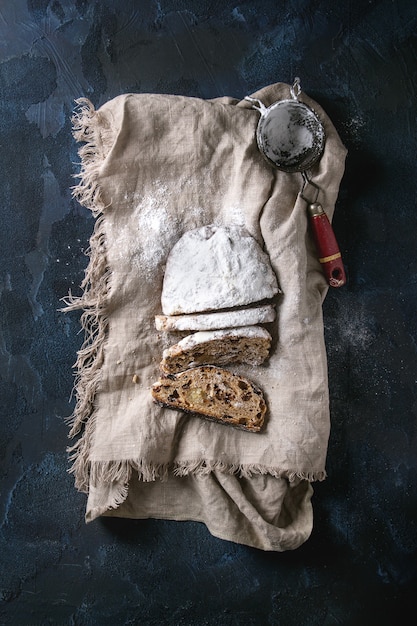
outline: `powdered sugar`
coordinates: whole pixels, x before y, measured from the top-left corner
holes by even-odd
[[[173,315],[223,309],[258,302],[264,299],[269,299],[276,295],[279,291],[276,277],[272,269],[268,255],[262,250],[256,240],[243,228],[238,226],[218,227],[212,224],[204,227],[188,231],[177,243],[168,257],[162,294],[162,310],[167,315]]]
[[[253,365],[261,365],[268,357],[272,339],[267,330],[256,326],[250,326],[237,329],[228,329],[198,332],[188,336],[163,351],[163,356],[160,366],[161,370],[167,374],[174,373],[202,365],[212,364],[223,366],[233,363],[243,363]]]
[[[133,270],[139,272],[143,280],[149,283],[153,283],[161,277],[168,254],[183,233],[187,222],[193,223],[201,223],[205,216],[206,211],[202,207],[196,206],[173,207],[171,188],[166,183],[156,180],[153,184],[150,192],[143,197],[137,192],[131,196],[126,193],[124,197],[125,203],[132,206],[132,217],[127,223],[115,225],[110,254],[121,263],[128,263]]]
[[[269,323],[274,321],[276,317],[275,304],[269,304],[260,306],[235,310],[207,313],[172,316],[167,316],[159,315],[155,316],[155,326],[157,330],[172,331],[209,330],[231,328],[263,323]]]
[[[220,340],[230,338],[256,338],[271,341],[271,337],[269,333],[265,328],[257,326],[246,326],[239,328],[225,329],[210,331],[201,331],[188,336],[182,339],[177,345],[183,350],[187,350],[201,344],[216,340]]]
[[[142,245],[137,251],[133,260],[138,270],[143,271],[144,278],[148,281],[154,279],[158,269],[165,261],[170,250],[180,235],[181,229],[181,224],[178,218],[169,209],[169,195],[166,186],[160,184],[153,195],[143,198],[135,208],[136,220],[136,226]]]
[[[234,226],[238,226],[245,227],[246,221],[245,214],[242,205],[228,205],[226,210],[219,216],[213,221],[216,226],[222,226],[227,225]]]

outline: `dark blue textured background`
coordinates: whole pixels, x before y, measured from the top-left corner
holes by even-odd
[[[204,0],[71,0],[0,0],[0,259],[0,624],[100,626],[135,625],[245,626],[256,625],[303,626],[415,624],[415,616],[406,617],[417,591],[417,420],[416,297],[417,11],[415,0]],[[269,554],[212,538],[202,524],[188,522],[101,520],[84,525],[85,497],[77,493],[68,474],[66,417],[72,412],[73,361],[82,341],[78,313],[62,314],[58,310],[69,289],[78,294],[94,219],[70,197],[78,160],[69,122],[75,98],[88,96],[96,106],[123,92],[167,92],[207,98],[225,95],[241,98],[271,82],[290,82],[298,74],[304,90],[325,108],[350,152],[333,223],[350,277],[347,287],[329,292],[324,307],[329,366],[332,420],[326,482],[314,485],[315,528],[309,541],[293,553]]]

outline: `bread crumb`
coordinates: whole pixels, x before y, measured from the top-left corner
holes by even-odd
[[[132,382],[135,384],[139,383],[139,376],[136,374],[134,374],[132,378]]]

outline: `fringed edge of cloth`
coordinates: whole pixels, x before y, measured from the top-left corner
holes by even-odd
[[[68,420],[70,426],[69,439],[81,435],[75,445],[68,448],[69,458],[73,463],[69,471],[75,475],[75,485],[78,490],[88,493],[89,487],[90,464],[88,458],[96,417],[94,409],[94,402],[101,376],[101,368],[104,358],[104,350],[108,327],[108,318],[106,308],[106,301],[111,273],[107,264],[103,211],[106,207],[101,197],[98,181],[98,174],[105,157],[105,145],[110,141],[110,136],[103,139],[100,113],[96,111],[92,103],[87,98],[76,99],[77,106],[72,117],[73,135],[77,142],[85,143],[77,150],[81,159],[80,172],[74,176],[80,179],[80,183],[72,188],[72,195],[81,204],[90,210],[96,219],[87,254],[89,261],[81,287],[83,294],[79,297],[73,296],[71,292],[63,300],[66,305],[61,311],[83,310],[80,320],[81,327],[84,332],[84,340],[74,365],[76,373],[73,391],[76,398],[75,410]]]
[[[297,479],[307,480],[308,482],[323,481],[326,477],[326,471],[314,472],[303,472],[286,469],[286,470],[259,464],[226,464],[220,461],[197,460],[193,461],[178,462],[174,463],[173,470],[174,475],[179,477],[186,476],[190,474],[206,475],[214,471],[218,471],[229,474],[238,476],[240,478],[250,478],[256,475],[269,475],[278,478],[285,478],[292,482]]]
[[[106,146],[111,142],[112,132],[101,113],[95,110],[94,105],[86,97],[75,100],[77,106],[74,111],[72,118],[72,134],[76,141],[85,144],[79,148],[78,153],[81,159],[81,165],[80,172],[74,176],[80,179],[80,183],[72,188],[72,195],[80,204],[90,209],[96,218],[105,207],[100,194],[100,188],[98,182],[98,174],[105,157]]]
[[[204,460],[191,462],[178,462],[163,464],[149,464],[131,460],[121,461],[99,461],[90,463],[86,481],[91,476],[91,488],[103,484],[107,484],[106,495],[107,500],[100,505],[88,510],[85,520],[88,524],[98,517],[118,508],[127,499],[130,481],[134,478],[144,483],[152,482],[158,479],[162,482],[167,480],[170,475],[178,477],[195,476],[205,476],[217,471],[240,478],[250,478],[257,475],[269,475],[279,479],[284,479],[291,483],[301,479],[307,482],[322,481],[327,477],[325,471],[315,473],[286,470],[281,470],[257,464],[239,465],[225,464],[221,462]]]
[[[140,482],[152,482],[156,480],[166,481],[170,475],[177,477],[185,477],[190,475],[199,476],[205,476],[217,471],[242,478],[250,478],[257,475],[268,475],[277,478],[286,479],[291,483],[298,479],[305,480],[309,482],[323,481],[326,477],[326,471],[312,472],[303,472],[266,466],[259,464],[227,464],[219,461],[201,460],[154,464],[132,459],[117,461],[86,461],[78,469],[78,478],[80,485],[84,485],[83,491],[87,492],[90,478],[92,485],[109,484],[118,484],[114,497],[114,501],[109,502],[108,508],[115,508],[124,501],[127,494],[127,486],[134,472]]]

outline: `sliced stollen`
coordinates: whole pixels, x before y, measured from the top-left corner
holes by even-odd
[[[160,315],[155,316],[155,326],[158,331],[182,331],[205,330],[212,330],[239,327],[272,322],[276,319],[276,312],[274,304],[263,305],[229,311],[222,311],[206,313],[179,315],[174,316]]]
[[[267,408],[262,391],[246,378],[215,366],[208,365],[189,369],[179,373],[169,375],[162,378],[152,386],[152,397],[157,404],[189,413],[224,424],[231,425],[252,432],[259,432],[263,425]]]
[[[240,226],[217,226],[213,224],[187,231],[172,248],[167,260],[161,298],[162,312],[166,315],[175,315],[213,311],[250,304],[274,297],[280,290],[268,256],[256,240],[246,229]]]
[[[268,356],[271,343],[271,336],[266,329],[256,326],[246,326],[241,328],[210,331],[202,331],[189,335],[163,352],[163,356],[160,366],[161,370],[166,373],[176,373],[194,367],[207,364],[224,365],[232,363],[243,363],[251,365],[260,365]]]

